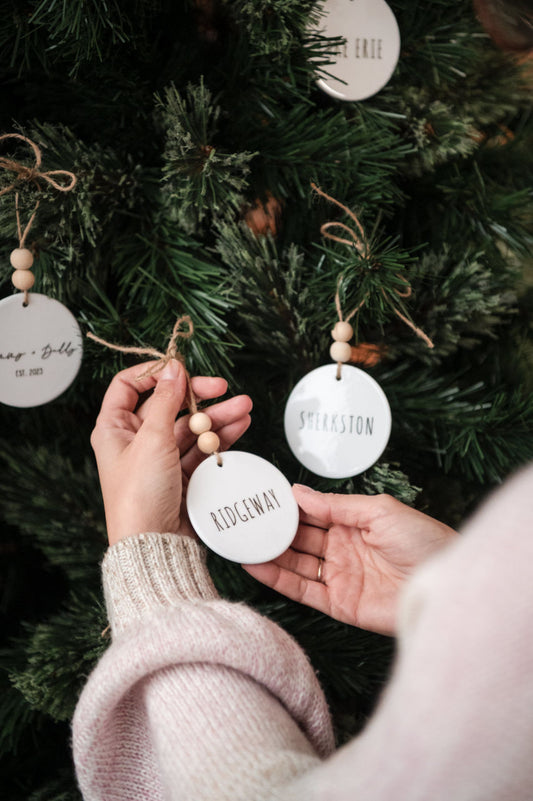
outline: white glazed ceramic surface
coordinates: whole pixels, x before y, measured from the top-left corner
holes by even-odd
[[[29,293],[27,306],[23,306],[24,294],[19,293],[0,300],[0,402],[17,407],[33,407],[47,403],[62,394],[74,380],[79,370],[82,358],[82,337],[77,321],[68,309],[58,301],[38,293]]]
[[[335,363],[317,368],[303,377],[294,388],[287,402],[284,421],[286,438],[296,458],[307,468],[318,475],[329,478],[345,478],[361,473],[377,461],[386,447],[391,432],[391,412],[386,396],[377,382],[364,371],[349,365],[342,365],[341,380],[336,379],[337,367]]]
[[[215,456],[210,456],[197,467],[190,480],[187,491],[186,505],[192,525],[199,537],[211,550],[230,560],[245,564],[261,563],[276,558],[290,546],[298,527],[298,508],[288,481],[282,473],[268,461],[256,455],[240,451],[228,451],[221,454],[223,464],[219,467]]]
[[[335,63],[324,68],[332,77],[320,78],[317,82],[321,89],[330,95],[340,100],[353,101],[363,100],[379,92],[389,81],[397,65],[400,52],[400,34],[396,18],[385,0],[327,0],[323,7],[325,14],[320,20],[317,29],[323,35],[330,37],[343,37],[344,41],[336,54]]]

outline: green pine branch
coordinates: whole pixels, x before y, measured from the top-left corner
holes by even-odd
[[[163,156],[163,190],[170,216],[186,231],[194,231],[208,213],[222,215],[238,211],[243,204],[250,163],[255,154],[248,150],[241,152],[229,152],[219,145],[219,120],[221,109],[213,99],[202,79],[197,86],[189,85],[185,96],[181,95],[174,86],[167,88],[163,98],[156,98],[166,133],[166,144]]]

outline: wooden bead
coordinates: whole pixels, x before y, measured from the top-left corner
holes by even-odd
[[[15,287],[16,288],[21,291],[26,291],[32,288],[35,281],[35,277],[31,271],[27,270],[15,270],[12,274],[12,282]]]
[[[197,441],[198,447],[200,451],[206,454],[211,454],[218,450],[220,445],[220,440],[216,433],[212,431],[207,431],[200,434]]]
[[[10,262],[15,270],[28,270],[32,267],[34,259],[31,251],[26,248],[15,248],[10,255]]]
[[[330,348],[330,355],[334,362],[345,362],[349,361],[351,354],[351,346],[346,342],[335,341]]]
[[[343,342],[347,342],[352,339],[353,333],[353,329],[349,322],[340,321],[335,324],[334,328],[331,333],[332,337],[335,341]]]
[[[212,426],[212,421],[208,414],[202,412],[199,412],[192,414],[189,420],[189,428],[194,434],[199,435],[210,430]]]

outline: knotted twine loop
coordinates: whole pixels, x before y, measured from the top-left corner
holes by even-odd
[[[355,248],[365,260],[369,260],[369,250],[365,232],[363,227],[356,215],[347,207],[335,199],[324,192],[311,181],[311,188],[318,194],[339,207],[353,220],[359,232],[359,236],[354,230],[344,223],[333,221],[323,223],[320,229],[322,235],[332,240]],[[329,233],[330,228],[339,228],[349,233],[352,238],[349,240]]]
[[[40,190],[39,179],[45,180],[56,189],[63,192],[71,191],[76,184],[77,178],[72,172],[63,170],[55,170],[44,172],[39,170],[42,160],[42,153],[38,146],[30,139],[20,134],[13,133],[0,135],[0,141],[13,138],[18,139],[28,144],[33,150],[35,157],[35,163],[32,167],[28,167],[12,159],[4,157],[0,157],[0,168],[10,171],[15,172],[17,177],[13,183],[0,191],[0,195],[6,194],[16,188],[17,182],[33,182]],[[69,185],[62,185],[50,176],[66,176],[70,178]]]
[[[113,350],[127,354],[146,355],[158,360],[156,364],[135,378],[138,382],[145,378],[154,375],[163,370],[170,360],[174,359],[178,361],[184,366],[187,380],[188,407],[192,413],[196,413],[198,409],[196,399],[192,389],[191,378],[185,366],[185,359],[182,353],[177,348],[178,339],[188,339],[194,334],[194,327],[190,315],[183,315],[176,320],[165,353],[151,347],[123,346],[111,343],[95,335],[91,332],[86,333],[87,337],[100,344]],[[188,326],[187,330],[181,330],[182,323]]]
[[[325,193],[312,182],[311,188],[321,196],[337,205],[354,220],[359,232],[360,236],[351,228],[343,223],[333,222],[328,222],[322,225],[320,229],[323,236],[351,247],[355,247],[364,260],[370,261],[371,255],[363,226],[353,212],[347,207]],[[389,302],[394,312],[417,336],[423,340],[430,349],[434,348],[434,343],[423,331],[397,309],[386,291],[381,287],[382,294]],[[397,274],[397,278],[405,284],[405,291],[394,290],[396,295],[401,299],[409,298],[412,294],[412,289],[408,281],[403,275]],[[343,276],[338,278],[335,300],[339,320],[343,322],[343,317],[339,294]],[[329,233],[329,228],[337,226],[350,233],[351,240],[342,238]],[[362,300],[349,314],[344,320],[347,323],[362,308],[370,293],[366,293]],[[338,363],[337,378],[339,378],[342,363]]]
[[[33,182],[40,191],[39,179],[43,179],[60,192],[72,191],[77,182],[77,178],[72,172],[63,170],[55,170],[44,172],[39,170],[42,160],[42,153],[38,146],[30,139],[20,134],[13,133],[0,135],[0,142],[9,139],[18,139],[28,144],[34,152],[35,160],[33,167],[29,167],[14,160],[0,155],[0,168],[16,173],[16,177],[14,182],[0,191],[1,196],[14,190],[19,182]],[[36,203],[34,209],[23,232],[19,209],[19,193],[15,191],[15,207],[19,245],[21,249],[25,247],[25,243],[40,204],[38,199]],[[66,185],[59,184],[52,176],[65,176],[70,178],[70,182]],[[28,305],[28,290],[24,290],[24,305]]]
[[[190,339],[194,332],[194,326],[190,315],[183,315],[176,320],[165,353],[151,347],[123,346],[111,343],[87,331],[86,336],[101,345],[126,354],[145,355],[158,360],[156,364],[135,378],[138,382],[145,378],[156,374],[163,370],[170,360],[175,359],[183,365],[187,382],[187,406],[191,415],[198,411],[198,404],[192,386],[192,379],[186,367],[184,355],[178,350],[177,343],[178,339]],[[214,452],[218,465],[222,467],[222,459],[219,452]],[[187,330],[180,330],[183,324],[187,325]]]

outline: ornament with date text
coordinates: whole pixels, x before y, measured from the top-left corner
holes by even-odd
[[[0,403],[22,408],[39,406],[56,398],[68,388],[78,373],[82,356],[82,338],[76,319],[63,304],[45,295],[31,292],[35,279],[31,270],[34,259],[32,251],[26,247],[26,240],[39,205],[37,201],[26,227],[22,229],[19,205],[19,194],[15,191],[15,207],[19,244],[9,256],[13,269],[12,282],[19,293],[0,300]],[[70,191],[76,183],[76,175],[62,170],[40,172],[41,152],[35,143],[20,134],[5,134],[0,140],[20,139],[34,150],[35,164],[30,168],[12,159],[0,156],[0,168],[16,173],[15,181],[0,191],[1,196],[15,190],[19,181],[31,181],[38,186],[41,179],[60,191]],[[60,185],[53,176],[67,176],[71,181],[66,185]]]
[[[397,65],[400,52],[400,34],[396,18],[385,0],[326,0],[322,7],[323,15],[320,19],[317,27],[320,34],[327,37],[338,37],[344,39],[335,55],[335,62],[327,66],[327,75],[318,79],[317,84],[324,92],[337,99],[347,101],[360,101],[376,94],[388,83]]]

